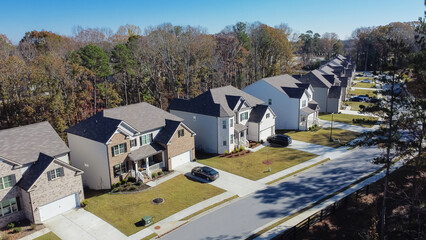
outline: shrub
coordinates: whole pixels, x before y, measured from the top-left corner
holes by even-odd
[[[81,202],[81,207],[85,208],[83,207],[87,206],[88,202],[86,199],[82,201]]]
[[[157,173],[152,173],[152,178],[156,178],[157,177]]]
[[[15,223],[13,222],[11,222],[7,224],[7,228],[10,229],[14,228],[15,227]]]
[[[122,183],[123,182],[119,181],[116,183],[116,187],[120,186]]]
[[[131,186],[128,186],[126,190],[128,191],[132,191],[136,190],[136,187],[133,185],[129,185]]]
[[[229,155],[229,153],[226,149],[225,151],[225,155]]]
[[[13,230],[14,233],[18,233],[22,231],[22,228],[20,227],[14,227]]]
[[[262,140],[259,142],[262,144],[265,142]]]
[[[127,184],[128,180],[129,179],[123,179],[122,181],[122,185],[123,185]]]
[[[136,182],[136,178],[134,177],[128,177],[128,182],[132,182],[135,183]]]
[[[158,174],[158,176],[160,176],[164,174],[162,171],[159,171]]]
[[[142,185],[142,181],[139,181],[135,184],[138,186]]]
[[[111,193],[115,193],[119,191],[119,188],[115,188],[111,190]]]
[[[244,147],[242,145],[239,150],[241,151],[239,152],[244,151]]]

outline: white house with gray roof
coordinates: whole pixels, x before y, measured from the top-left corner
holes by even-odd
[[[112,184],[127,178],[132,177],[137,180],[150,181],[153,173],[162,170],[171,170],[194,159],[195,155],[194,139],[195,133],[188,127],[182,123],[183,119],[147,103],[139,103],[110,109],[106,109],[66,130],[71,154],[71,164],[84,170],[83,181],[84,185],[92,189],[110,189]]]
[[[83,171],[68,164],[68,157],[69,149],[56,132],[48,122],[43,122],[34,124],[2,130],[0,130],[0,228],[13,221],[18,221],[26,218],[32,222],[38,224],[44,221],[64,212],[80,206],[80,202],[84,199],[82,180]]]
[[[314,101],[313,96],[314,91],[311,85],[303,83],[289,75],[287,74],[262,79],[244,88],[243,91],[256,97],[266,102],[276,115],[276,129],[283,129],[306,130],[317,122],[319,108],[318,103]]]
[[[223,153],[232,151],[235,148],[243,146],[248,147],[248,140],[255,141],[266,141],[267,137],[275,133],[275,120],[276,116],[273,110],[269,106],[265,105],[263,101],[232,86],[223,87],[211,89],[194,98],[189,100],[181,99],[173,99],[169,107],[170,112],[184,119],[184,123],[196,132],[195,143],[197,148],[210,153]]]

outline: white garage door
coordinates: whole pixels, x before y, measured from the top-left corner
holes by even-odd
[[[267,137],[271,136],[272,134],[273,136],[273,127],[272,127],[265,129],[260,132],[260,140],[266,141]]]
[[[173,169],[185,163],[186,163],[190,162],[192,153],[191,149],[190,151],[185,152],[181,154],[171,158],[171,162],[172,168]]]
[[[42,222],[48,219],[58,215],[72,209],[77,207],[79,202],[78,195],[76,192],[75,194],[73,194],[55,201],[40,207],[40,217]]]

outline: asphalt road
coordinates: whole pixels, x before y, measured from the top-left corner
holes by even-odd
[[[374,157],[379,155],[380,150],[372,148],[363,148],[351,151],[337,158],[299,174],[275,186],[268,187],[231,204],[206,215],[187,224],[161,238],[161,239],[180,240],[191,240],[189,239],[205,240],[243,239],[251,235],[253,231],[278,218],[282,218],[288,216],[291,211],[296,209],[300,209],[352,183],[365,174],[373,172],[381,167],[370,162]]]

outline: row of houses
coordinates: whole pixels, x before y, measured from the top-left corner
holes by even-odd
[[[25,218],[34,223],[40,223],[54,216],[79,206],[84,197],[83,186],[93,189],[110,189],[111,185],[129,177],[146,182],[151,180],[152,173],[162,170],[172,170],[195,159],[195,149],[213,153],[222,153],[231,151],[237,147],[248,147],[248,141],[264,141],[278,129],[306,130],[316,122],[319,112],[337,112],[355,71],[350,59],[338,56],[317,69],[302,76],[283,75],[262,79],[241,90],[231,86],[212,89],[192,99],[174,99],[171,103],[168,112],[146,103],[141,103],[104,110],[66,130],[69,148],[60,138],[48,122],[44,122],[0,131],[0,226]]]

